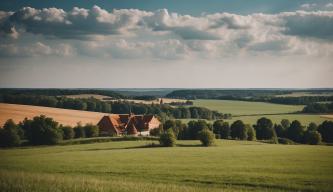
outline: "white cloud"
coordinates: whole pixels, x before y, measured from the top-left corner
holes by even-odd
[[[310,3],[312,4],[309,3],[305,3],[307,4],[302,4],[300,7],[303,9],[311,9],[318,6],[317,5],[316,3]]]
[[[329,3],[324,6],[327,8],[333,8],[333,3]]]
[[[40,42],[36,42],[36,43],[29,44],[21,46],[22,45],[10,44],[1,44],[0,47],[0,52],[2,56],[7,56],[24,57],[28,57],[45,56],[50,55],[67,56],[71,56],[75,54],[75,50],[71,45],[60,43],[62,44],[57,44],[52,46],[44,44],[45,43]]]
[[[218,13],[198,16],[182,15],[175,13],[170,13],[165,9],[150,12],[133,9],[125,9],[109,11],[94,5],[91,9],[87,9],[75,7],[70,11],[54,8],[37,9],[28,7],[23,8],[15,12],[0,12],[0,35],[4,40],[0,40],[1,50],[8,49],[1,55],[21,55],[25,56],[48,55],[72,55],[76,53],[95,57],[132,58],[183,59],[193,57],[206,57],[218,58],[243,54],[258,54],[263,53],[280,55],[287,54],[321,55],[332,56],[333,44],[333,11],[298,11],[273,14],[260,14],[241,15],[226,13]],[[35,36],[34,40],[23,39],[27,34]],[[303,4],[303,8],[318,6],[315,4]],[[54,39],[55,45],[44,39]]]

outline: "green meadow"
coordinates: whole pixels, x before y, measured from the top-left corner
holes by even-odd
[[[239,101],[225,100],[201,99],[200,99],[192,101],[194,102],[194,106],[205,107],[209,109],[218,111],[222,113],[230,113],[233,115],[243,115],[266,114],[272,114],[291,113],[295,112],[300,111],[302,110],[304,106],[300,105],[288,105],[276,104],[261,102],[255,102]]]
[[[272,120],[273,123],[280,123],[282,119],[287,119],[291,121],[296,120],[300,121],[302,124],[306,125],[312,122],[319,124],[326,120],[333,120],[330,118],[321,116],[320,114],[313,114],[295,113],[302,110],[304,106],[300,105],[289,105],[275,104],[260,102],[233,101],[229,100],[209,100],[199,99],[194,101],[194,106],[206,107],[206,108],[224,113],[231,113],[233,116],[233,118],[229,120],[224,120],[231,123],[237,120],[241,120],[247,124],[255,124],[258,119],[262,117],[266,117]],[[180,119],[186,123],[192,119]]]
[[[32,147],[0,150],[0,190],[5,191],[147,191],[235,191],[332,191],[333,185],[333,148],[329,146],[289,145],[268,144],[257,142],[225,140],[219,140],[214,147],[201,147],[198,141],[177,141],[177,146],[172,148],[154,147],[144,147],[156,141],[125,141],[75,145],[45,147]]]

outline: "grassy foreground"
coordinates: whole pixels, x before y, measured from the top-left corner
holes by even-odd
[[[199,141],[178,141],[178,146],[173,148],[146,148],[142,147],[154,141],[127,141],[52,147],[40,147],[0,150],[0,188],[4,191],[222,191],[272,191],[331,191],[333,187],[333,147],[327,146],[292,145],[277,145],[254,142],[219,140],[216,146],[207,148],[199,146]]]

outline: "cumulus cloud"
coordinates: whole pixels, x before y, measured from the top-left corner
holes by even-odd
[[[309,3],[305,3],[307,4],[302,4],[300,7],[303,9],[311,9],[318,6],[317,5],[316,3],[310,3],[312,4]]]
[[[55,8],[34,9],[28,6],[14,12],[8,12],[0,11],[0,36],[7,40],[0,41],[0,49],[4,51],[1,55],[23,55],[27,56],[46,55],[72,55],[77,53],[92,56],[99,56],[117,58],[140,58],[144,57],[166,59],[180,59],[192,57],[223,57],[228,55],[269,52],[276,54],[295,54],[332,55],[331,51],[333,47],[333,11],[302,11],[286,12],[275,14],[268,14],[256,13],[248,15],[242,15],[227,13],[219,13],[195,16],[170,13],[165,9],[158,10],[151,12],[134,9],[124,9],[108,11],[98,6],[94,6],[90,9],[74,7],[70,12]],[[37,41],[25,43],[24,37],[28,34],[36,36]],[[57,45],[50,46],[43,41],[48,38],[57,40]],[[317,4],[304,4],[301,8],[308,9],[317,6]],[[63,43],[71,39],[72,43]]]
[[[330,9],[333,8],[333,3],[329,3],[325,5],[325,7]]]
[[[10,44],[1,44],[0,47],[0,54],[3,56],[27,57],[44,56],[51,55],[66,56],[70,56],[75,54],[75,49],[70,45],[62,43],[53,46],[47,45],[41,42],[37,42],[35,43],[29,44],[21,46],[22,45]]]

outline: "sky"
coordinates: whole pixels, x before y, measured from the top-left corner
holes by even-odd
[[[0,87],[5,88],[333,88],[333,0],[250,0],[208,0],[204,1],[194,0],[134,0],[67,1],[1,0],[0,5]]]

